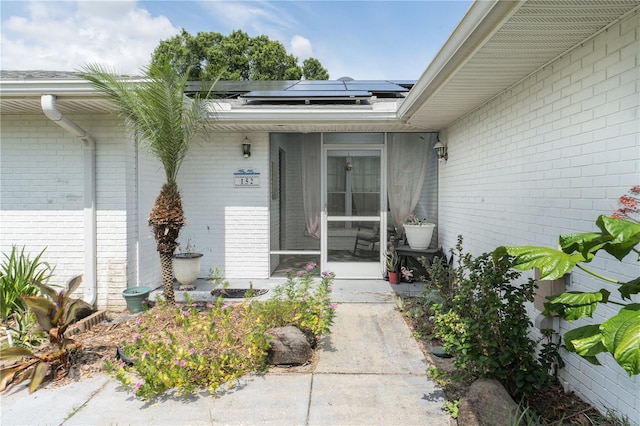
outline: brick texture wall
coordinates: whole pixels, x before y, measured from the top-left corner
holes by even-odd
[[[44,259],[55,267],[55,275],[51,283],[64,285],[71,277],[83,273],[85,260],[84,251],[84,180],[83,143],[43,116],[44,115],[8,115],[2,117],[0,155],[0,250],[7,254],[13,244],[24,247],[34,256],[46,246]],[[125,178],[125,139],[122,126],[115,118],[80,115],[68,117],[93,134],[97,142],[96,159],[97,214],[97,263],[98,307],[122,306],[124,302],[120,293],[127,286],[127,204]]]
[[[442,136],[449,149],[449,161],[440,167],[439,200],[440,241],[448,248],[454,246],[458,234],[463,234],[465,249],[476,254],[491,250],[500,245],[540,245],[556,247],[559,234],[593,231],[598,214],[611,214],[617,205],[617,198],[634,185],[640,184],[640,161],[639,122],[640,76],[638,59],[640,50],[640,19],[636,13],[517,84],[446,129]],[[640,420],[640,376],[630,377],[608,356],[598,356],[605,366],[595,367],[575,355],[564,353],[567,366],[560,374],[576,392],[601,408],[610,407],[627,416],[636,425]],[[592,262],[591,267],[598,272],[624,280],[638,277],[638,264],[630,257],[622,264],[605,254]],[[618,295],[616,288],[579,273],[573,273],[568,290],[593,291],[603,287]],[[592,320],[573,323],[561,322],[561,332],[592,322],[601,322],[618,310],[601,305]]]
[[[269,142],[267,133],[243,134],[214,132],[195,142],[180,170],[178,178],[187,225],[181,231],[179,241],[184,248],[188,241],[195,251],[203,253],[200,277],[209,277],[216,266],[228,278],[269,278],[269,202],[270,196],[269,173]],[[159,274],[159,263],[154,241],[146,221],[164,179],[164,173],[159,164],[141,149],[139,163],[140,205],[140,276],[145,285],[158,285],[161,281]],[[250,169],[260,173],[260,187],[246,188],[235,188],[233,174],[239,169]],[[245,159],[242,155],[242,141],[246,135],[251,141],[251,158]]]

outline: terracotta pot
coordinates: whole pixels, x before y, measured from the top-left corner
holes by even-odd
[[[398,272],[388,272],[389,282],[391,284],[399,284],[400,280],[400,273]]]

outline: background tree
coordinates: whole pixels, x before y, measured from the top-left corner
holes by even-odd
[[[189,77],[188,71],[180,74],[171,66],[144,69],[144,78],[140,81],[127,80],[99,65],[89,64],[83,68],[82,77],[89,81],[96,90],[105,94],[114,103],[116,110],[141,137],[141,143],[162,163],[166,176],[166,180],[155,202],[148,220],[155,237],[162,267],[163,294],[167,302],[174,303],[172,258],[177,245],[179,233],[185,222],[177,180],[178,171],[196,134],[203,129],[206,121],[205,104],[197,97],[192,100],[184,97],[184,90]]]
[[[329,80],[329,75],[326,69],[322,67],[321,63],[317,59],[313,58],[308,58],[303,61],[303,75],[306,80]]]
[[[296,57],[288,53],[280,42],[271,40],[264,34],[253,38],[241,30],[234,31],[227,36],[213,32],[200,32],[193,36],[183,29],[181,33],[169,39],[161,41],[152,54],[151,67],[160,67],[164,64],[171,66],[177,74],[181,75],[189,71],[189,80],[212,81],[216,79],[225,80],[298,80],[302,78],[313,80],[326,80],[330,77],[327,71],[316,58],[307,58],[300,67]]]

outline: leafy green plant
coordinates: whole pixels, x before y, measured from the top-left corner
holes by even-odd
[[[69,296],[78,288],[82,281],[82,276],[78,276],[70,281],[68,289],[58,292],[53,288],[41,283],[35,283],[46,296],[22,296],[22,300],[34,314],[40,327],[48,334],[50,342],[54,348],[43,354],[37,354],[27,348],[19,347],[13,347],[3,350],[0,356],[0,360],[7,361],[18,361],[17,363],[2,368],[0,374],[0,391],[4,390],[8,384],[18,384],[27,379],[31,380],[29,388],[30,392],[34,392],[40,385],[53,365],[60,365],[65,368],[69,365],[69,352],[81,346],[65,336],[65,332],[75,319],[75,311],[79,299],[71,300]]]
[[[35,321],[33,316],[27,308],[21,297],[26,296],[33,296],[39,293],[39,289],[35,282],[45,283],[52,276],[52,269],[47,262],[41,261],[44,249],[32,260],[25,252],[25,246],[19,252],[17,246],[13,245],[10,254],[3,253],[5,258],[0,268],[0,315],[6,330],[10,346],[14,346],[12,333],[15,333],[18,344],[26,344]]]
[[[226,382],[230,387],[236,379],[248,372],[265,369],[270,342],[266,330],[274,326],[295,325],[314,336],[329,332],[333,319],[335,306],[330,297],[333,274],[324,273],[317,284],[313,278],[316,264],[311,264],[298,273],[291,273],[286,283],[274,289],[274,297],[264,302],[253,299],[241,302],[229,302],[225,297],[218,297],[215,302],[202,307],[190,302],[183,306],[176,306],[163,301],[144,313],[140,320],[138,330],[131,340],[123,344],[122,351],[132,365],[105,360],[105,368],[127,388],[131,390],[141,399],[149,399],[171,388],[176,388],[178,394],[189,394],[200,388],[206,388],[213,392]],[[245,295],[251,297],[251,290]]]
[[[392,246],[384,253],[385,259],[385,266],[387,271],[394,272],[398,272],[400,264],[398,255],[394,247]]]
[[[524,303],[533,300],[535,282],[531,280],[520,285],[513,284],[521,274],[510,268],[509,258],[505,256],[492,260],[491,254],[485,253],[476,258],[462,252],[460,237],[456,249],[457,264],[453,271],[455,294],[448,304],[435,304],[436,322],[436,336],[443,341],[443,348],[453,355],[456,368],[468,371],[477,377],[495,378],[502,382],[511,394],[517,396],[529,393],[547,383],[549,375],[535,357],[536,343],[527,337],[531,324]]]
[[[460,400],[458,399],[456,400],[450,401],[448,400],[444,402],[444,408],[443,406],[444,411],[448,413],[453,419],[457,419],[459,414],[459,410]]]
[[[317,336],[329,332],[335,315],[336,304],[331,301],[331,285],[335,276],[333,273],[323,272],[317,285],[314,279],[317,263],[311,262],[304,269],[296,272],[291,271],[287,275],[287,281],[274,289],[274,296],[256,307],[260,310],[259,314],[263,319],[262,323],[264,329],[289,325],[294,325],[307,332]]]
[[[632,301],[632,296],[640,293],[640,276],[627,282],[604,276],[587,268],[584,264],[591,262],[599,251],[604,251],[620,261],[632,252],[639,254],[638,245],[640,241],[640,224],[629,220],[609,217],[602,215],[595,222],[601,232],[595,232],[565,235],[559,236],[559,250],[544,247],[526,246],[510,246],[497,248],[494,252],[494,259],[501,259],[507,254],[514,257],[512,261],[513,268],[520,270],[540,269],[540,280],[552,280],[560,278],[575,268],[579,269],[597,278],[619,286],[618,291],[622,299]],[[570,322],[583,317],[591,317],[600,303],[608,303],[620,306],[618,313],[601,324],[591,324],[575,328],[564,334],[565,347],[570,351],[574,352],[593,364],[599,365],[596,355],[605,352],[610,353],[618,364],[630,375],[640,374],[640,303],[621,303],[611,300],[609,291],[603,288],[595,292],[566,292],[545,303],[545,314],[556,313]]]

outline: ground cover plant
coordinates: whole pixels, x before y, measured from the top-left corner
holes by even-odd
[[[309,264],[304,270],[290,273],[286,282],[274,290],[274,296],[265,302],[250,298],[242,302],[231,302],[220,296],[215,302],[202,306],[193,303],[182,306],[161,302],[139,318],[137,331],[122,348],[123,355],[130,363],[105,360],[107,369],[127,388],[133,391],[140,399],[149,399],[172,388],[182,395],[191,393],[204,387],[213,392],[224,384],[232,386],[235,380],[246,373],[263,370],[267,367],[267,357],[269,346],[268,328],[293,325],[315,338],[329,331],[333,321],[335,305],[330,297],[333,274],[325,273],[317,280],[313,279],[317,265]]]

